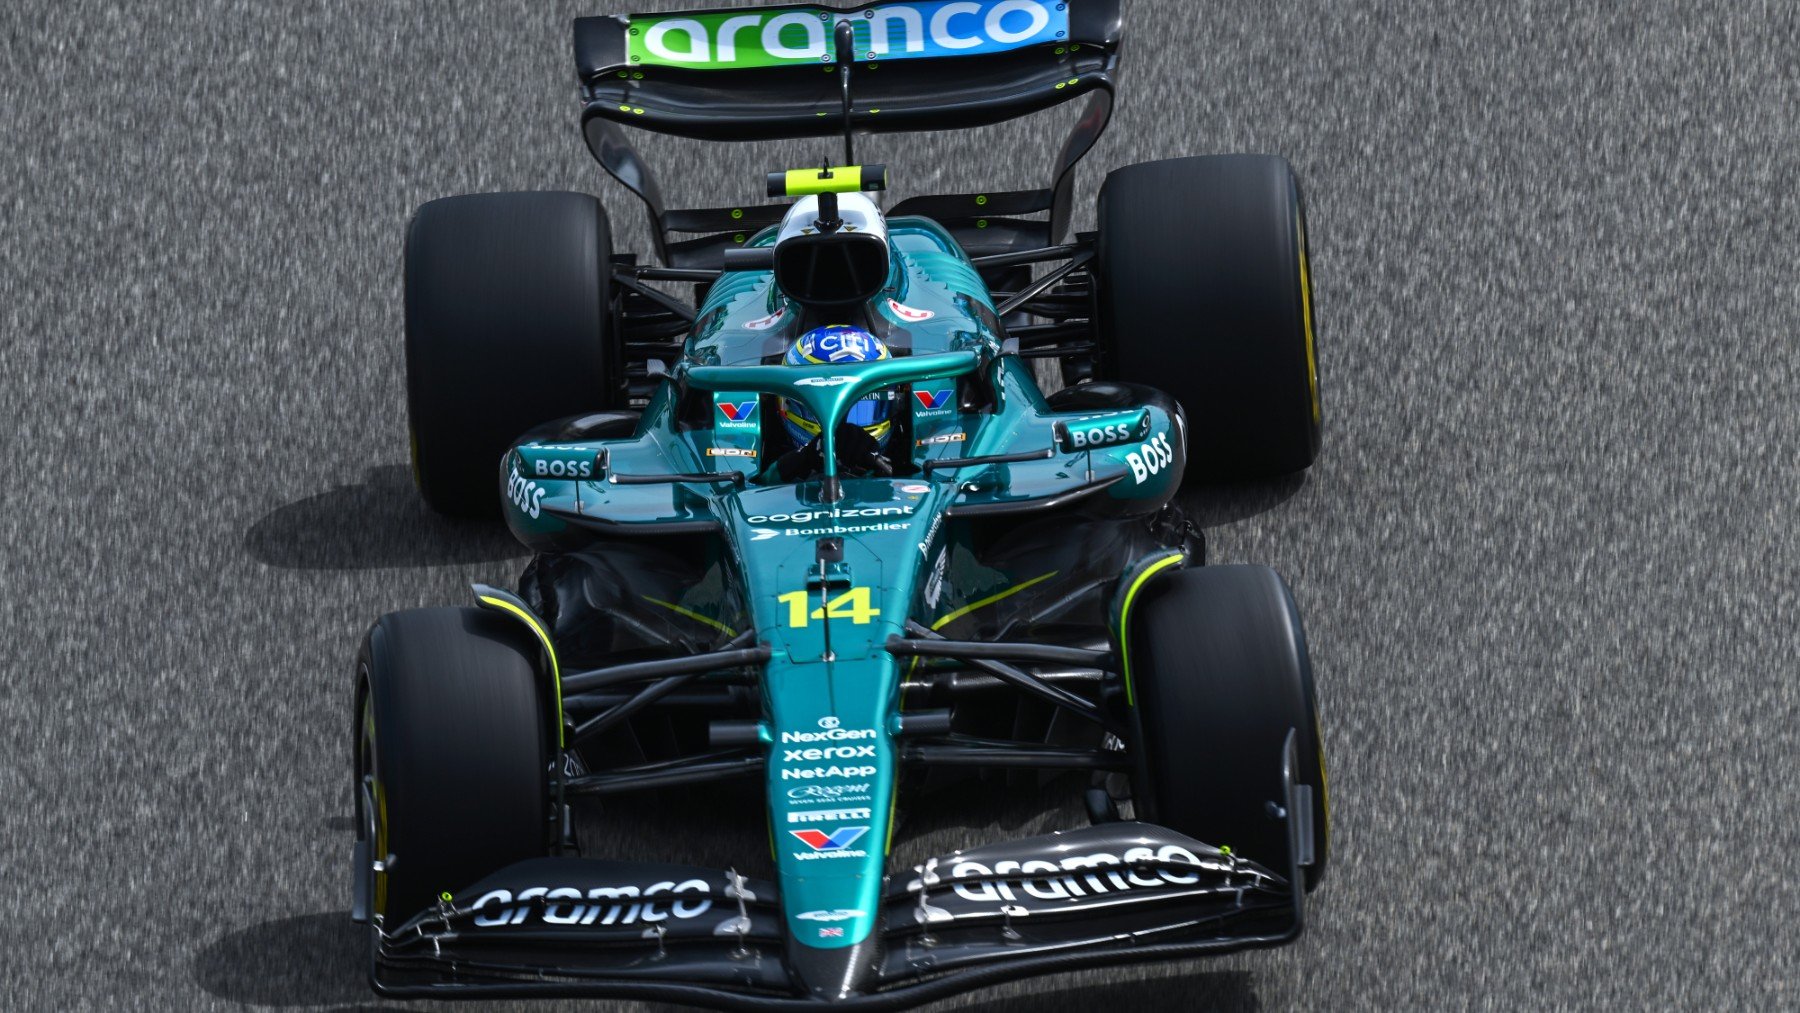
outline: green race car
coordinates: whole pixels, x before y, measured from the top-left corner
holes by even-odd
[[[1069,237],[1074,167],[1106,127],[1121,37],[1117,0],[915,0],[840,9],[801,6],[576,20],[575,49],[591,153],[648,208],[658,267],[612,251],[607,216],[593,197],[570,193],[476,194],[426,203],[409,225],[405,264],[408,397],[415,481],[429,505],[448,514],[501,517],[535,555],[512,589],[476,585],[472,604],[384,615],[370,630],[355,667],[356,918],[369,924],[371,982],[381,994],[418,997],[615,996],[735,1009],[899,1008],[1010,978],[1103,964],[1175,959],[1292,941],[1329,855],[1329,804],[1306,640],[1286,583],[1263,566],[1205,566],[1203,540],[1171,501],[1186,483],[1297,472],[1316,456],[1320,421],[1303,209],[1291,168],[1277,156],[1202,156],[1131,165],[1106,176],[1095,233]],[[911,197],[882,208],[887,169],[855,160],[857,134],[983,125],[1084,97],[1087,105],[1040,190]],[[905,812],[950,778],[1071,774],[1089,825],[899,864],[889,862]],[[767,823],[742,827],[742,862],[712,869],[584,848],[579,829],[609,796],[720,782],[758,793]],[[720,141],[812,137],[843,146],[843,163],[769,174],[770,203],[671,210],[623,126]]]

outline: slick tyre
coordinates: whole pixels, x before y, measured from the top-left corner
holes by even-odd
[[[414,481],[429,506],[445,515],[497,517],[501,498],[495,475],[498,460],[518,434],[546,420],[614,406],[623,374],[612,341],[607,278],[611,254],[609,223],[597,199],[563,191],[463,195],[434,201],[419,207],[408,228],[405,252],[405,316],[408,405]]]
[[[542,698],[546,676],[539,671],[540,650],[519,625],[504,616],[471,607],[414,609],[382,616],[368,632],[357,662],[355,760],[359,836],[370,842],[367,852],[385,871],[357,870],[370,876],[371,909],[391,932],[447,892],[460,891],[507,864],[547,854],[550,810],[546,775],[552,754],[550,720]]]
[[[1282,801],[1280,753],[1290,728],[1297,732],[1298,764],[1295,783],[1312,786],[1314,864],[1304,869],[1306,889],[1315,887],[1325,871],[1329,846],[1329,801],[1306,639],[1289,590],[1277,572],[1262,566],[1209,566],[1153,576],[1127,604],[1126,632],[1133,705],[1139,713],[1151,786],[1149,819],[1208,844],[1230,846],[1235,853],[1284,874],[1288,852],[1282,824],[1268,814],[1267,803]]]
[[[1100,192],[1096,266],[1101,377],[1153,385],[1173,395],[1185,408],[1190,438],[1187,477],[1190,482],[1268,477],[1302,470],[1313,462],[1319,445],[1320,415],[1304,213],[1298,187],[1287,161],[1274,156],[1226,155],[1161,160],[1124,167],[1109,174]]]

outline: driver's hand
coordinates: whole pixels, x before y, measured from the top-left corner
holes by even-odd
[[[840,424],[836,432],[836,454],[840,470],[855,475],[866,474],[872,470],[883,475],[891,475],[892,467],[882,454],[880,444],[859,426],[846,422]],[[821,438],[816,437],[801,448],[781,456],[776,463],[776,472],[781,482],[798,482],[823,473]]]
[[[799,482],[809,477],[821,473],[823,469],[819,438],[815,437],[804,446],[781,456],[776,463],[776,470],[780,480],[785,483]]]
[[[853,473],[865,473],[882,463],[879,443],[861,427],[847,422],[839,423],[835,434],[837,459],[840,467]]]

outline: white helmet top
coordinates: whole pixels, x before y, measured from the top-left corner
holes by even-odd
[[[849,233],[871,234],[885,243],[888,235],[884,217],[873,201],[861,193],[850,192],[837,194],[838,216],[843,222],[842,231]],[[816,225],[819,215],[819,197],[807,196],[797,200],[784,217],[777,235],[777,245],[795,236],[816,234],[819,230]]]

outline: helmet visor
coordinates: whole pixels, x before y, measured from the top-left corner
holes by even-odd
[[[845,419],[852,424],[866,428],[880,424],[888,420],[891,411],[889,398],[886,394],[877,393],[868,396],[854,403],[850,408]]]

